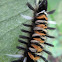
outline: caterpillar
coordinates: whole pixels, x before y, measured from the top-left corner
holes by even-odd
[[[28,42],[26,42],[22,40],[17,40],[21,43],[26,44],[27,48],[21,47],[22,46],[18,46],[16,47],[20,50],[24,50],[24,54],[17,57],[21,57],[17,60],[11,61],[14,62],[37,62],[37,60],[41,58],[46,62],[48,62],[48,60],[44,57],[42,56],[41,52],[44,52],[50,55],[52,55],[52,53],[48,51],[45,50],[45,46],[43,45],[47,45],[53,47],[55,46],[51,44],[46,42],[46,39],[47,37],[52,38],[56,38],[54,36],[50,36],[47,32],[48,29],[51,30],[55,30],[55,28],[49,27],[48,27],[48,23],[50,23],[54,24],[54,22],[50,21],[48,21],[48,17],[47,14],[51,14],[54,13],[55,10],[54,10],[47,12],[47,8],[48,4],[47,0],[42,0],[44,1],[40,1],[36,4],[36,8],[33,8],[31,4],[29,3],[27,3],[27,5],[34,13],[33,12],[34,15],[32,19],[32,25],[27,24],[23,24],[24,26],[29,27],[30,27],[31,31],[26,30],[22,29],[21,31],[25,33],[29,33],[30,36],[28,37],[29,36],[20,35],[19,37],[23,39],[28,39]],[[25,18],[27,17],[25,16],[24,16]]]

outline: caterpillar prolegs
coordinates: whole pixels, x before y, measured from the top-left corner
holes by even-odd
[[[24,50],[24,54],[19,56],[18,55],[19,59],[11,62],[37,62],[37,60],[41,58],[46,62],[48,62],[48,60],[41,55],[43,54],[40,55],[41,52],[44,52],[50,55],[52,55],[52,53],[48,51],[46,51],[44,45],[48,45],[49,46],[54,47],[54,45],[47,43],[46,40],[47,37],[52,38],[56,38],[54,36],[50,36],[47,32],[48,28],[49,30],[53,30],[56,28],[48,27],[48,23],[57,24],[55,22],[49,21],[48,20],[47,14],[51,14],[54,13],[55,10],[53,10],[49,12],[47,12],[47,0],[42,0],[44,1],[39,1],[39,2],[36,6],[38,7],[34,8],[33,8],[30,3],[27,3],[27,5],[34,13],[33,12],[34,16],[35,17],[31,18],[28,17],[23,15],[22,16],[27,19],[28,18],[28,19],[32,19],[32,25],[27,24],[23,24],[24,26],[29,27],[30,27],[31,31],[26,30],[22,29],[21,31],[25,33],[29,33],[30,36],[29,37],[27,36],[22,35],[24,36],[21,35],[19,37],[23,39],[28,39],[28,42],[26,42],[22,40],[17,40],[21,43],[26,44],[27,48],[21,47],[22,46],[18,46],[16,47],[20,50]]]

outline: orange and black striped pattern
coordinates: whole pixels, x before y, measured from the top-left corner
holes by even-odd
[[[42,14],[42,15],[36,17],[36,20],[34,20],[35,22],[34,23],[35,26],[33,26],[34,28],[33,28],[33,34],[32,34],[32,38],[30,42],[31,42],[31,48],[35,49],[34,53],[35,52],[34,55],[32,53],[28,52],[28,54],[30,58],[35,61],[41,58],[40,57],[36,55],[35,57],[34,56],[36,53],[40,53],[44,51],[44,44],[46,39],[46,36],[47,34],[46,33],[47,33],[47,29],[46,28],[47,28],[47,23],[44,22],[45,21],[47,22],[48,19],[45,14]],[[36,22],[39,20],[39,22],[38,22],[39,24],[36,24]],[[46,24],[43,24],[43,22]],[[43,31],[42,29],[44,29]],[[50,54],[52,54],[49,52]],[[44,19],[44,20],[41,19]],[[43,22],[40,21],[43,21]],[[41,39],[41,38],[43,38]],[[40,19],[40,20],[39,19]],[[41,47],[42,46],[42,47]],[[30,48],[30,47],[29,47]],[[48,53],[48,52],[47,52]]]

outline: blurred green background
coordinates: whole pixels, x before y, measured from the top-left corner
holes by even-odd
[[[21,54],[22,51],[18,51],[20,50],[16,49],[17,48],[15,47],[19,45],[24,46],[26,45],[20,44],[18,41],[20,33],[22,35],[26,35],[30,36],[28,34],[24,33],[21,32],[22,27],[24,29],[30,30],[29,29],[31,28],[27,28],[22,25],[22,23],[29,23],[29,24],[32,22],[21,17],[21,14],[23,14],[31,16],[33,15],[32,11],[30,10],[29,9],[26,5],[27,2],[30,2],[34,7],[34,0],[0,0],[0,62],[10,62],[16,58],[9,57],[4,54]],[[47,42],[51,43],[55,45],[55,47],[53,48],[46,46],[46,50],[47,49],[52,52],[53,56],[49,56],[44,53],[43,55],[50,61],[48,62],[62,62],[61,58],[62,60],[62,0],[48,0],[48,11],[55,9],[56,10],[54,14],[48,16],[49,18],[49,20],[56,21],[57,24],[55,25],[49,24],[49,26],[54,27],[57,29],[53,31],[48,30],[48,33],[51,35],[53,35],[57,38],[53,39],[47,39]],[[39,61],[39,62],[43,62],[41,58]],[[26,39],[25,41],[27,41]]]

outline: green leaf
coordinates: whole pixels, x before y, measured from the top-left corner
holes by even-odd
[[[29,24],[32,22],[29,20],[23,19],[20,14],[25,14],[31,16],[32,16],[33,12],[31,10],[30,11],[26,5],[27,1],[29,1],[33,6],[34,4],[34,0],[0,0],[0,62],[10,62],[16,58],[9,57],[4,54],[20,54],[22,53],[19,53],[23,51],[18,51],[20,50],[16,49],[16,46],[20,45],[25,47],[26,46],[18,42],[19,36],[20,35],[26,35],[30,36],[28,34],[22,33],[20,29],[25,29],[29,30],[31,28],[27,28],[22,25],[24,23],[28,23]],[[60,0],[56,0],[52,1],[53,0],[48,0],[49,2],[49,6],[48,7],[49,9],[47,10],[50,10],[54,8],[56,8],[57,4]],[[50,18],[51,18],[51,21],[54,17],[53,14]],[[52,43],[56,45],[59,41],[54,43]],[[48,56],[44,54],[45,58],[46,57]],[[55,48],[55,52],[57,49],[58,48]],[[56,17],[58,17],[58,16],[54,16]],[[41,59],[40,59],[41,61],[43,60]],[[57,33],[59,32],[55,32]],[[58,34],[54,34],[56,35]],[[26,39],[25,41],[27,41]]]
[[[58,6],[57,11],[57,15],[55,15],[55,19],[57,23],[57,26],[59,30],[61,35],[62,35],[62,10],[61,5],[62,7],[62,0]]]
[[[50,43],[54,44],[54,48],[48,48],[49,51],[51,51],[54,57],[58,57],[58,56],[62,55],[62,41],[61,43],[62,39],[62,26],[61,28],[62,24],[61,17],[62,19],[61,15],[62,7],[61,9],[62,1],[60,0],[59,1],[57,0],[57,1],[55,4],[56,4],[58,5],[55,5],[56,7],[55,8],[56,10],[54,14],[49,16],[51,20],[55,20],[57,24],[54,26],[55,25],[50,25],[48,26],[55,27],[56,27],[56,29],[53,33],[53,31],[49,31],[50,33],[51,34],[55,36],[56,38],[54,40],[48,39],[48,43],[50,40]],[[54,6],[54,3],[53,5],[49,6],[49,10]],[[50,9],[50,7],[51,7],[51,8]],[[59,20],[60,20],[60,21],[59,22]],[[57,53],[57,54],[56,55],[56,53]],[[58,2],[58,4],[57,3]]]
[[[5,55],[6,54],[16,54],[18,51],[18,49],[16,49],[16,46],[21,45],[21,43],[20,45],[18,41],[19,35],[25,34],[21,32],[22,27],[23,29],[25,29],[23,28],[28,29],[28,28],[23,27],[22,23],[31,23],[29,22],[25,19],[24,20],[21,16],[21,14],[31,15],[32,11],[29,11],[28,7],[26,6],[27,0],[22,0],[24,1],[20,0],[1,0],[0,3],[1,3],[0,6],[0,62],[10,62],[15,59],[12,59],[12,58]]]

